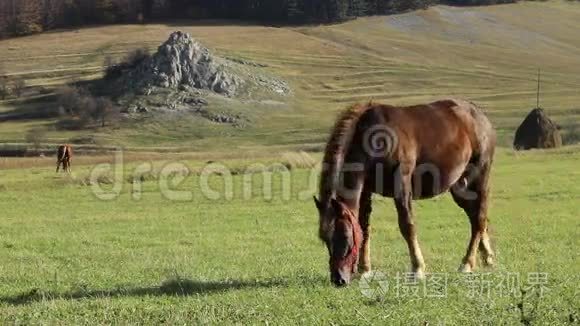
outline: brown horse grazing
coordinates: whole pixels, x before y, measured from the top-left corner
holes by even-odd
[[[366,105],[356,105],[348,109],[338,118],[326,147],[321,175],[319,198],[314,199],[320,215],[319,236],[326,244],[330,257],[330,280],[337,286],[348,284],[357,267],[362,272],[370,272],[370,231],[371,195],[375,193],[394,198],[400,231],[407,243],[411,259],[412,271],[417,278],[424,278],[425,265],[416,234],[416,228],[412,211],[412,199],[430,198],[450,190],[454,200],[468,215],[471,225],[471,239],[459,270],[468,273],[475,268],[478,247],[487,266],[493,264],[493,255],[487,230],[488,182],[494,153],[496,137],[492,126],[481,110],[471,103],[459,100],[443,100],[429,104],[403,107],[370,103]]]
[[[57,165],[56,172],[59,172],[59,169],[62,163],[63,171],[66,172],[71,172],[70,165],[72,154],[72,149],[71,145],[65,144],[67,145],[61,145],[58,147],[57,154]]]

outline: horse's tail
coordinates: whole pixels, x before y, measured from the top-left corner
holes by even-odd
[[[68,171],[70,172],[70,167],[72,155],[72,146],[68,145],[66,145],[66,159]]]
[[[473,120],[473,130],[476,141],[474,145],[473,144],[474,150],[470,159],[469,163],[474,169],[476,175],[470,175],[469,171],[465,171],[459,181],[461,186],[467,186],[472,182],[474,177],[482,178],[480,177],[488,178],[490,168],[493,162],[497,138],[496,132],[493,126],[485,114],[484,110],[477,105],[471,102],[465,102]]]
[[[67,146],[65,145],[60,145],[58,151],[58,161],[61,162],[65,159],[66,154],[67,150]]]
[[[482,108],[473,103],[470,103],[472,107],[471,114],[473,118],[475,127],[474,129],[475,135],[478,141],[478,151],[471,160],[477,161],[481,165],[491,164],[494,155],[497,139],[496,131],[488,118]]]

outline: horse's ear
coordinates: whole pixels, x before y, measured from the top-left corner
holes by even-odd
[[[316,206],[319,211],[322,211],[322,205],[320,201],[315,197],[317,196],[313,196],[314,201]]]

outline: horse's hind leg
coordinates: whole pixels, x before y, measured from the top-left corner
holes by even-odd
[[[488,225],[487,213],[489,189],[488,184],[491,161],[478,168],[471,166],[469,168],[470,179],[466,188],[458,185],[454,186],[451,191],[454,200],[459,206],[463,208],[469,218],[471,226],[471,238],[464,258],[460,267],[460,271],[465,272],[471,272],[476,266],[476,262],[477,248],[481,252],[483,261],[485,265],[492,265],[494,256],[487,231]]]
[[[361,195],[360,201],[359,216],[359,221],[362,229],[363,235],[363,240],[362,242],[360,259],[358,265],[359,272],[363,273],[371,271],[370,250],[370,216],[372,208],[371,198],[372,192],[364,190]]]
[[[415,226],[412,209],[412,173],[408,171],[399,175],[400,179],[399,190],[394,199],[398,215],[398,220],[400,231],[407,243],[409,249],[412,267],[412,271],[418,279],[423,279],[425,276],[425,265],[423,257],[417,238],[416,226]]]

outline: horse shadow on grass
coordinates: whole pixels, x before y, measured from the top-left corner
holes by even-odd
[[[172,296],[183,297],[200,294],[207,294],[247,289],[271,288],[276,287],[286,287],[288,283],[281,279],[259,280],[252,281],[236,280],[212,281],[198,281],[182,278],[173,278],[165,281],[160,286],[142,287],[125,287],[121,286],[113,289],[98,290],[94,290],[83,288],[66,292],[45,291],[40,289],[35,289],[18,295],[10,296],[0,297],[0,304],[19,305],[24,305],[36,302],[58,300],[72,300],[87,299],[110,298],[152,296]]]

